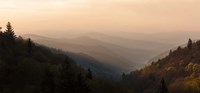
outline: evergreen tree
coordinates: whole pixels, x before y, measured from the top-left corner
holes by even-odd
[[[123,72],[122,76],[122,80],[126,80],[126,76],[124,72]]]
[[[92,80],[93,78],[92,72],[90,68],[88,68],[87,79],[88,79]]]
[[[180,51],[182,49],[181,46],[178,46],[177,51]]]
[[[189,50],[190,49],[191,51],[192,47],[192,40],[190,39],[189,38],[187,46]]]
[[[2,29],[2,27],[0,27],[0,38],[2,38],[3,34]],[[0,40],[1,40],[2,39],[0,39]]]
[[[2,48],[3,44],[3,32],[1,30],[2,28],[0,26],[0,45]]]
[[[28,44],[27,43],[28,50],[27,50],[29,54],[29,56],[32,52],[32,51],[34,44],[30,38],[29,38],[27,42]]]
[[[6,26],[6,30],[4,34],[5,34],[6,41],[10,43],[14,43],[16,38],[16,36],[14,32],[13,27],[12,27],[10,22],[8,22],[8,24]]]
[[[0,49],[1,47],[4,51],[6,48],[4,37],[4,33],[2,32],[0,32]],[[1,50],[1,52],[2,52],[2,51]]]
[[[169,55],[172,55],[173,51],[172,53],[172,50],[170,50]]]
[[[168,89],[165,83],[165,80],[163,78],[161,81],[161,85],[159,87],[157,91],[157,93],[169,93]]]
[[[76,90],[75,86],[77,85],[75,84],[76,80],[75,73],[72,72],[71,67],[70,60],[72,60],[68,57],[66,57],[65,61],[61,64],[60,77],[59,83],[57,89],[58,92],[61,93],[74,93],[74,91]]]

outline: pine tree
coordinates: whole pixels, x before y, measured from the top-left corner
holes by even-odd
[[[0,26],[0,44],[1,48],[3,44],[3,32],[1,30],[2,28]]]
[[[14,32],[13,27],[12,27],[10,22],[8,22],[8,24],[6,26],[6,31],[4,32],[6,40],[10,43],[14,43],[16,38],[16,36]]]
[[[190,49],[191,51],[192,47],[192,40],[189,38],[187,46],[189,50]]]
[[[60,77],[59,83],[57,87],[57,91],[60,93],[74,93],[75,89],[76,91],[75,85],[76,87],[76,82],[75,84],[76,80],[75,73],[73,73],[71,69],[71,65],[70,60],[72,60],[68,57],[66,57],[65,61],[61,64]]]
[[[2,38],[3,32],[2,31],[2,27],[0,27],[0,38]]]
[[[123,71],[122,78],[123,81],[126,80],[126,76],[124,72]]]
[[[172,53],[172,49],[171,51],[170,49],[169,56],[171,56],[173,52]]]
[[[88,68],[87,79],[88,79],[92,80],[93,78],[92,72],[90,68]]]
[[[165,80],[163,78],[161,81],[161,85],[159,87],[157,91],[157,93],[169,93],[168,89],[165,83]]]
[[[182,49],[181,46],[178,46],[177,51],[180,51]]]
[[[29,38],[27,42],[28,44],[27,43],[28,50],[27,50],[29,54],[29,56],[32,52],[34,44],[30,38]]]

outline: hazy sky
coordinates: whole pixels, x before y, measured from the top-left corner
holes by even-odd
[[[9,21],[14,25],[15,30],[18,34],[31,33],[36,33],[40,34],[45,33],[52,33],[60,31],[60,33],[64,32],[77,31],[139,31],[148,32],[171,31],[200,31],[200,0],[0,0],[0,26],[5,27],[4,25]]]

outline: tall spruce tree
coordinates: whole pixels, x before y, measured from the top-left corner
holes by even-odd
[[[27,42],[27,44],[28,50],[27,50],[29,54],[29,56],[32,52],[34,44],[30,38],[29,38]]]
[[[5,36],[7,42],[12,43],[14,43],[16,38],[16,36],[14,32],[13,28],[10,22],[8,22],[8,24],[6,26],[6,31],[4,32]]]
[[[171,56],[173,52],[172,53],[172,49],[171,51],[170,49],[169,56]]]
[[[187,46],[189,50],[190,49],[191,51],[192,47],[192,40],[189,38]]]
[[[2,27],[0,27],[0,47],[2,47],[3,43],[3,32],[1,31]]]
[[[123,81],[126,80],[126,75],[123,71],[122,78]]]
[[[163,80],[162,78],[161,83],[157,91],[157,93],[169,93],[169,92],[164,79]]]
[[[2,27],[0,27],[0,34],[1,38],[3,34],[2,30]]]
[[[71,62],[69,61],[73,61],[68,57],[66,57],[65,61],[61,64],[60,77],[59,83],[57,87],[57,91],[60,93],[74,93],[75,90],[76,92],[76,82],[75,84],[76,80],[76,77],[74,72],[72,72],[71,67]]]

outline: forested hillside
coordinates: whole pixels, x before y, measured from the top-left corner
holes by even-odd
[[[30,38],[26,40],[19,36],[19,37],[16,36],[12,27],[9,22],[5,31],[0,31],[0,93],[112,93],[110,92],[119,93],[132,93],[132,91],[121,84],[108,79],[103,78],[99,78],[94,75],[91,68],[85,69],[76,64],[74,60],[67,55],[53,49],[54,51],[50,48],[34,43]]]
[[[145,67],[139,70],[133,71],[128,74],[122,74],[122,81],[118,82],[111,80],[112,78],[105,77],[96,75],[92,70],[100,66],[92,66],[95,68],[89,68],[90,63],[86,62],[89,58],[83,56],[79,57],[81,55],[74,55],[70,53],[63,52],[59,50],[51,48],[46,47],[33,42],[30,38],[26,39],[16,36],[12,27],[10,23],[8,23],[5,31],[0,31],[0,93],[113,93],[177,93],[200,93],[200,41],[192,41],[190,38],[186,47],[178,47],[175,51],[170,51],[169,55],[162,59],[160,59],[156,62],[152,62],[151,65]],[[85,64],[81,66],[75,63]],[[97,62],[97,60],[94,60],[90,62]],[[104,73],[109,70],[104,69]],[[87,63],[78,63],[80,62],[85,62]]]
[[[192,41],[190,38],[187,45],[187,47],[179,47],[174,51],[170,51],[169,55],[162,59],[160,59],[156,62],[152,62],[151,66],[147,66],[140,70],[134,71],[127,75],[123,74],[123,82],[124,82],[133,88],[136,92],[137,93],[200,93],[200,41]]]

